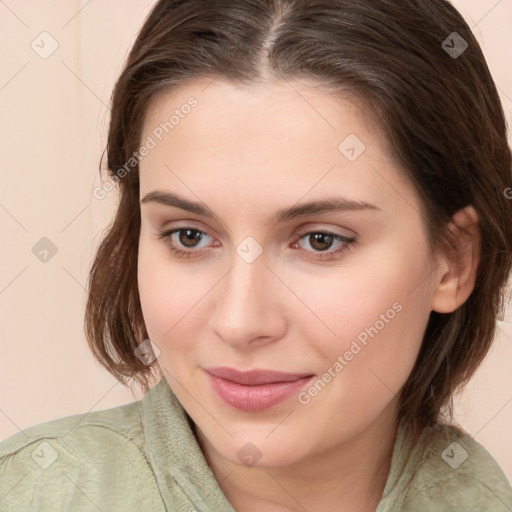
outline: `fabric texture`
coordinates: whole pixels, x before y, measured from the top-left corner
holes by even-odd
[[[163,377],[141,400],[108,409],[69,416],[33,426],[13,435],[0,443],[0,512],[6,512],[147,512],[235,512],[219,485],[205,459],[184,410]],[[394,446],[390,472],[377,512],[512,512],[512,489],[503,472],[488,452],[467,434],[454,427],[443,426],[425,430],[420,439],[413,445],[411,435],[403,427],[399,428]]]

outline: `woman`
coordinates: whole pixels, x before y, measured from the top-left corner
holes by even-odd
[[[472,375],[491,347],[512,261],[511,156],[503,113],[495,86],[479,46],[460,14],[446,1],[335,0],[327,2],[295,0],[222,2],[162,0],[155,5],[139,34],[113,92],[107,167],[121,190],[117,214],[97,253],[90,275],[86,320],[87,339],[97,360],[125,385],[133,378],[147,392],[142,400],[115,408],[60,419],[35,426],[1,443],[2,510],[18,510],[31,504],[36,510],[311,511],[511,511],[512,490],[501,469],[481,445],[447,421],[451,397]],[[149,390],[148,382],[156,375],[162,379]]]

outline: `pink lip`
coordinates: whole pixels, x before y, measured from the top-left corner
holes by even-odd
[[[257,412],[273,406],[299,391],[313,376],[312,374],[297,374],[285,373],[272,370],[254,370],[243,372],[226,367],[205,368],[215,393],[227,404],[244,411]]]

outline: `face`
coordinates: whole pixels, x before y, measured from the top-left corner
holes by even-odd
[[[160,350],[158,362],[167,381],[205,439],[221,458],[240,465],[248,458],[260,466],[277,467],[315,457],[349,442],[384,417],[395,417],[397,394],[412,370],[428,320],[435,287],[420,200],[400,169],[391,162],[386,140],[378,130],[370,112],[363,111],[355,100],[335,98],[319,85],[298,80],[246,87],[217,79],[213,82],[197,81],[160,94],[151,102],[144,120],[142,139],[150,148],[140,165],[141,227],[138,262],[138,281],[144,319],[150,339]],[[323,207],[301,207],[319,201]]]

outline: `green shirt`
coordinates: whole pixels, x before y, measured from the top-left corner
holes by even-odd
[[[64,417],[33,426],[13,435],[0,443],[0,512],[37,512],[165,512],[234,512],[208,465],[187,419],[187,415],[166,381],[164,377],[141,400],[108,409]],[[501,469],[487,451],[468,435],[453,427],[444,426],[425,430],[416,446],[411,446],[411,437],[403,427],[399,428],[394,447],[390,472],[382,498],[376,512],[512,512],[512,489]]]

